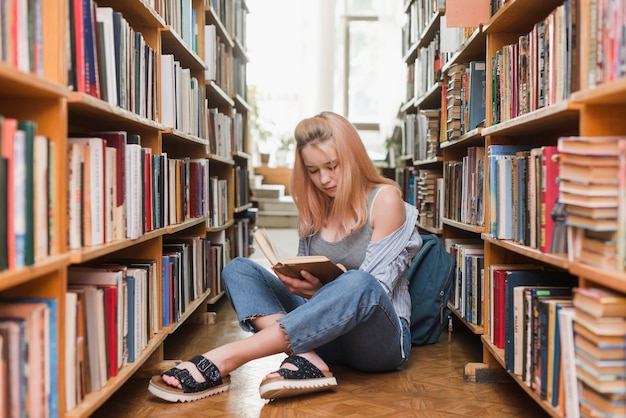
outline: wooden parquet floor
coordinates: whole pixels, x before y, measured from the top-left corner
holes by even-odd
[[[472,335],[462,324],[456,324],[450,343],[445,332],[438,344],[413,348],[410,359],[402,370],[377,374],[360,373],[345,367],[330,367],[340,384],[333,390],[267,402],[259,397],[258,387],[263,376],[277,368],[283,355],[277,355],[251,362],[232,373],[229,392],[192,403],[174,404],[162,401],[147,391],[148,378],[132,378],[92,416],[101,418],[120,417],[146,418],[175,417],[330,417],[424,417],[428,418],[447,417],[522,417],[535,418],[549,416],[527,396],[513,381],[502,383],[478,383],[464,382],[463,373],[465,363],[482,361],[482,347],[478,336]],[[218,320],[214,325],[182,325],[171,338],[172,342],[165,347],[165,356],[169,359],[186,359],[221,343],[246,336],[237,323],[232,309],[227,299],[223,298],[214,305]]]

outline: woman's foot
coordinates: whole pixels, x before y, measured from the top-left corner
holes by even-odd
[[[299,355],[289,356],[282,363],[280,369],[275,372],[268,374],[262,381],[259,389],[261,397],[265,399],[272,399],[298,395],[325,390],[337,385],[337,381],[324,361],[316,354],[312,352]],[[314,360],[317,364],[313,363]]]
[[[190,361],[182,363],[176,367],[168,370],[160,376],[153,376],[149,384],[149,391],[162,399],[172,402],[184,402],[193,401],[229,390],[230,376],[222,376],[218,368],[210,360],[200,355],[193,357]]]

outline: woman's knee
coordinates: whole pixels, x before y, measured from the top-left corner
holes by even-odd
[[[249,259],[244,257],[236,257],[223,267],[221,275],[223,284],[227,286],[230,283],[243,277],[247,277],[249,275],[245,273],[253,266],[249,264],[253,262]]]
[[[354,295],[375,292],[380,292],[382,289],[377,280],[369,273],[359,270],[350,270],[341,276],[340,275],[340,280],[337,280],[337,286],[341,286],[343,291],[349,292]]]

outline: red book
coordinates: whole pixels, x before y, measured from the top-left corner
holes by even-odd
[[[199,199],[200,177],[199,175],[200,167],[198,162],[190,161],[189,166],[189,217],[196,218],[200,216],[200,204]]]
[[[530,264],[494,264],[490,266],[490,275],[492,291],[491,302],[493,311],[492,312],[493,328],[489,331],[493,338],[493,344],[497,347],[503,349],[505,345],[505,309],[506,287],[506,273],[510,271],[525,270],[542,270],[541,266]]]
[[[153,222],[152,218],[153,206],[152,201],[153,197],[152,184],[153,179],[152,162],[152,153],[150,148],[144,148],[145,152],[143,153],[144,157],[144,170],[145,210],[145,231],[148,232],[153,230]]]
[[[0,238],[7,241],[7,250],[8,266],[10,270],[16,267],[16,252],[14,210],[14,164],[14,137],[18,124],[18,120],[11,118],[3,118],[1,125],[2,149],[0,150],[2,158],[7,159],[7,172],[6,176],[7,188],[7,236]]]
[[[504,311],[505,289],[505,274],[507,270],[493,270],[493,322],[494,328],[492,333],[493,337],[493,342],[496,347],[502,349],[504,348],[505,338],[504,339],[505,331]]]
[[[107,354],[106,354],[109,378],[116,376],[118,368],[118,359],[117,352],[118,348],[117,333],[117,309],[123,307],[118,307],[117,294],[118,290],[116,286],[109,286],[104,288],[105,325]]]
[[[554,224],[551,214],[559,195],[558,176],[559,172],[558,153],[557,146],[543,146],[541,160],[542,171],[541,176],[542,194],[541,198],[540,241],[540,250],[545,253],[551,253]]]
[[[74,89],[79,92],[86,92],[85,81],[85,74],[84,65],[85,59],[83,29],[83,9],[82,0],[72,0],[74,33],[70,34],[74,43],[75,53],[74,69],[76,80],[76,85]]]

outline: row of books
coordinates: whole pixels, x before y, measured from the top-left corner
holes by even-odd
[[[59,408],[58,337],[59,333],[58,324],[59,309],[57,300],[50,298],[32,298],[3,299],[0,304],[0,415],[7,417],[36,416],[59,416]]]
[[[419,209],[419,217],[418,222],[420,226],[430,228],[441,229],[444,212],[443,197],[445,189],[443,174],[441,170],[433,169],[419,169],[416,167],[408,166],[406,167],[395,167],[392,178],[400,185],[403,195],[403,199],[407,202],[415,206]]]
[[[537,396],[556,408],[563,408],[565,401],[562,378],[563,368],[561,358],[558,313],[560,309],[571,305],[573,290],[578,284],[577,278],[566,273],[545,269],[542,265],[526,264],[491,264],[485,273],[489,311],[488,319],[489,339],[494,346],[504,350],[504,361],[506,370],[518,376]]]
[[[438,0],[429,0],[427,1],[414,1],[410,3],[408,10],[406,14],[407,18],[402,29],[402,51],[404,55],[419,39],[425,29],[429,25],[436,14],[439,10]]]
[[[579,46],[575,34],[577,22],[573,19],[576,15],[572,8],[576,1],[565,0],[562,5],[558,6],[544,19],[535,24],[529,33],[519,36],[517,42],[505,46],[492,57],[492,72],[490,76],[492,87],[492,124],[503,122],[521,115],[558,102],[568,98],[571,92],[578,89],[578,67],[576,62]]]
[[[446,132],[442,137],[449,141],[457,139],[464,134],[477,128],[484,124],[486,105],[486,66],[484,61],[472,61],[467,64],[453,64],[448,71],[448,81],[445,90],[445,101],[442,94],[442,100],[445,104],[445,116]]]
[[[415,161],[422,161],[436,158],[441,156],[442,152],[439,143],[440,115],[440,110],[420,110],[415,114],[406,114],[402,126],[402,138],[401,151],[403,156],[410,156]]]
[[[55,144],[46,137],[38,132],[37,123],[31,120],[21,120],[0,116],[0,271],[31,265],[54,253],[56,245],[54,212],[51,207],[55,195],[56,173],[51,162],[55,155]]]
[[[68,81],[70,88],[93,96],[152,120],[158,120],[157,85],[157,51],[147,43],[142,33],[131,27],[122,14],[109,7],[100,7],[92,0],[73,0],[68,3],[70,7],[69,20],[70,27],[69,38],[71,59],[68,66]]]
[[[223,225],[227,220],[227,180],[209,175],[209,160],[204,158],[193,159],[189,158],[177,159],[169,158],[167,153],[153,154],[150,148],[142,147],[139,136],[122,131],[92,133],[88,136],[68,138],[69,147],[68,152],[69,180],[68,196],[69,228],[69,246],[73,249],[88,245],[97,245],[127,238],[134,239],[147,232],[170,225],[180,223],[187,219],[208,216],[211,226]]]
[[[222,260],[215,260],[215,247],[224,247],[223,243],[212,243],[204,237],[187,237],[169,236],[164,239],[160,272],[157,260],[115,260],[93,265],[73,266],[68,269],[68,291],[66,295],[66,379],[68,386],[66,393],[66,406],[69,411],[89,393],[100,390],[123,367],[137,360],[153,335],[162,328],[178,322],[192,302],[216,287],[214,269],[223,267],[223,253],[219,254]]]
[[[24,1],[3,2],[2,13],[0,13],[0,48],[0,61],[17,68],[22,71],[34,73],[43,76],[43,25],[41,1]]]
[[[563,226],[557,228],[553,213],[558,197],[558,180],[559,176],[557,152],[557,146],[546,146],[536,147],[529,145],[489,145],[487,149],[487,161],[489,168],[489,193],[488,200],[490,217],[489,222],[489,234],[499,239],[511,240],[530,247],[538,249],[545,253],[567,253],[566,236]]]
[[[449,160],[444,163],[444,186],[447,191],[447,198],[444,211],[445,217],[456,221],[479,226],[484,226],[485,210],[485,154],[484,147],[467,147],[467,154],[461,161]]]
[[[481,240],[471,239],[463,239],[445,238],[444,245],[446,249],[455,259],[455,263],[456,267],[450,301],[462,318],[468,322],[479,326],[483,325],[483,309],[484,267],[484,248]]]
[[[208,120],[203,109],[208,108],[208,102],[205,98],[204,87],[199,84],[199,80],[191,74],[191,70],[182,66],[173,54],[161,54],[161,61],[161,123],[167,127],[171,127],[183,132],[202,138],[206,138],[209,131],[208,126]]]
[[[559,202],[564,206],[565,222],[572,230],[572,258],[581,262],[602,269],[611,269],[622,271],[626,270],[626,136],[571,136],[559,138],[557,146],[559,154]]]
[[[116,376],[120,368],[135,361],[146,346],[151,335],[159,330],[158,306],[159,294],[157,265],[155,260],[143,260],[129,261],[121,260],[105,264],[89,266],[73,266],[68,269],[68,290],[66,296],[66,317],[64,321],[66,333],[65,355],[66,365],[66,405],[69,411],[89,393],[100,390],[109,379]]]

